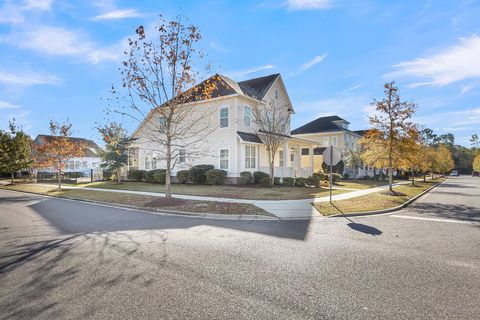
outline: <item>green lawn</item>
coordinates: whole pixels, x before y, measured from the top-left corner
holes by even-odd
[[[58,190],[56,186],[48,186],[29,184],[15,184],[1,187],[0,188],[20,191],[24,191],[58,197],[62,197],[97,201],[115,204],[128,205],[153,210],[157,209],[178,211],[196,213],[236,214],[245,215],[259,215],[274,216],[255,205],[249,204],[228,203],[213,201],[200,201],[177,199],[179,198],[167,199],[164,197],[127,194],[99,191],[75,189],[66,189]]]
[[[218,186],[183,184],[172,184],[172,193],[186,195],[205,196],[221,198],[236,198],[243,199],[266,200],[295,199],[304,199],[324,196],[328,195],[328,188],[287,187],[283,186],[264,187],[256,185],[241,186],[229,185]],[[95,183],[84,184],[80,185],[85,187],[115,189],[155,192],[164,192],[166,188],[162,185],[139,182],[124,182],[120,184],[113,182],[93,182]],[[334,190],[333,194],[348,192],[347,190]]]
[[[357,212],[364,212],[385,209],[395,207],[401,204],[424,191],[436,183],[444,181],[440,179],[435,180],[428,180],[427,182],[417,181],[414,188],[410,184],[397,187],[393,189],[401,195],[388,195],[386,190],[384,191],[367,195],[340,201],[334,201],[331,205],[329,202],[321,203],[314,203],[315,208],[324,216],[343,213],[345,214]]]

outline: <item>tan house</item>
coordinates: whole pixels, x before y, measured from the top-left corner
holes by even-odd
[[[207,150],[202,157],[194,156],[193,151],[179,147],[174,151],[180,155],[172,172],[174,178],[177,172],[201,164],[209,164],[218,169],[227,170],[229,182],[234,184],[242,171],[260,171],[269,172],[268,157],[265,147],[262,141],[262,135],[253,117],[252,108],[265,105],[271,101],[276,100],[275,106],[286,108],[290,117],[294,116],[294,110],[283,81],[280,74],[273,74],[268,76],[237,82],[223,75],[216,75],[205,81],[217,81],[216,89],[209,99],[194,102],[191,115],[195,118],[195,110],[203,110],[208,107],[212,115],[208,118],[212,131],[203,141],[195,145],[195,149],[202,149]],[[313,151],[317,143],[301,136],[290,136],[290,128],[283,134],[285,141],[275,161],[275,177],[306,177],[312,175],[314,163]],[[160,169],[166,167],[165,159],[162,159],[162,146],[155,143],[147,137],[154,132],[148,125],[153,121],[162,121],[160,114],[157,110],[153,110],[150,115],[149,121],[144,121],[134,133],[133,137],[137,139],[134,143],[132,152],[135,158],[132,164],[136,168],[144,170]],[[309,150],[309,157],[303,162],[302,150]],[[184,107],[192,107],[187,103]]]

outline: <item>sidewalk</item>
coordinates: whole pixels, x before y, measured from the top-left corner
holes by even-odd
[[[280,218],[285,219],[306,218],[318,215],[318,213],[311,203],[314,202],[329,202],[329,196],[317,197],[319,198],[292,200],[260,200],[246,199],[224,198],[220,198],[201,196],[194,196],[177,194],[173,194],[172,197],[189,200],[212,201],[218,201],[232,203],[237,203],[252,204],[265,210],[275,215]],[[65,189],[78,189],[102,192],[111,192],[153,196],[165,196],[165,193],[127,190],[109,189],[69,186],[61,186]],[[389,186],[383,186],[366,189],[358,190],[346,193],[339,194],[331,196],[333,201],[343,200],[361,196],[385,190]],[[394,184],[394,187],[399,185],[411,183],[408,181],[403,181]],[[52,186],[47,184],[38,184],[45,186]]]

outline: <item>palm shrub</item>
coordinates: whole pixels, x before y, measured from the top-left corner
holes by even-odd
[[[227,179],[227,171],[218,169],[211,169],[206,172],[206,180],[207,184],[214,185],[224,185]]]

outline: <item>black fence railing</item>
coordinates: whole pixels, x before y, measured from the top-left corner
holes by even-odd
[[[103,170],[97,170],[92,169],[79,172],[66,172],[62,173],[61,178],[61,182],[67,184],[87,183],[88,182],[99,181],[103,179]],[[57,172],[37,172],[37,183],[59,183],[59,176]]]

